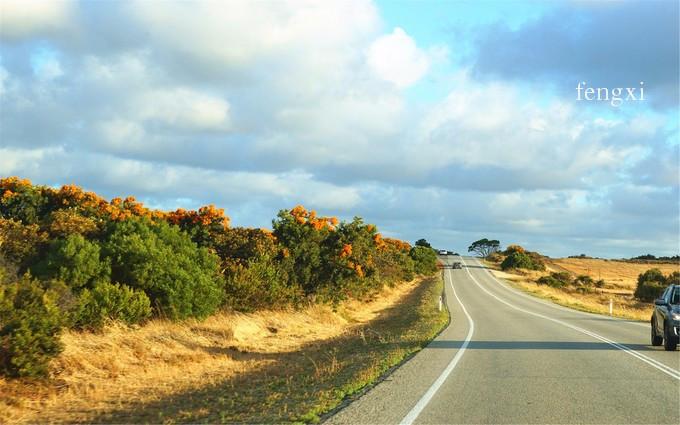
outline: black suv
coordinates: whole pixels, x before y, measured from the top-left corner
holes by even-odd
[[[676,349],[680,335],[680,285],[672,285],[667,288],[659,299],[655,300],[655,308],[651,318],[651,343],[655,346],[660,346],[663,342],[665,350],[672,351]]]
[[[462,266],[460,262],[455,262],[452,264],[452,268],[455,269],[462,269]]]

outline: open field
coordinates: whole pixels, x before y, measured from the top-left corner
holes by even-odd
[[[648,264],[632,263],[612,260],[592,259],[567,259],[550,259],[546,261],[547,270],[543,272],[534,271],[510,272],[501,271],[498,263],[485,262],[496,276],[504,279],[517,288],[534,295],[574,309],[601,314],[609,314],[609,302],[613,301],[613,316],[629,319],[644,321],[648,321],[653,309],[652,304],[640,302],[633,297],[638,275],[651,268],[660,268],[665,275],[680,269],[677,264],[663,263]],[[605,280],[604,288],[591,288],[590,292],[580,292],[571,288],[560,289],[534,283],[538,278],[554,271],[567,271],[575,275],[588,275],[595,279],[601,279]]]
[[[321,414],[337,406],[344,397],[359,390],[429,341],[447,323],[448,313],[437,311],[437,301],[443,285],[440,278],[419,279],[390,289],[369,303],[350,301],[336,310],[318,306],[300,312],[221,313],[201,322],[172,323],[158,320],[136,329],[112,325],[101,334],[66,332],[63,337],[66,348],[53,365],[53,380],[41,383],[0,381],[0,415],[5,421],[26,423],[45,422],[249,422],[314,421]]]
[[[565,258],[559,259],[551,259],[548,264],[549,266],[553,265],[568,271],[576,275],[588,275],[595,279],[601,279],[605,280],[607,287],[624,289],[634,291],[635,289],[638,275],[652,268],[658,268],[666,275],[676,271],[680,271],[680,264],[666,263],[637,263],[613,260],[593,259]]]

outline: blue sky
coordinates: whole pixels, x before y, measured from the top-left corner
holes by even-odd
[[[158,209],[193,208],[212,202],[225,209],[236,226],[268,226],[278,210],[298,204],[347,219],[357,214],[376,224],[387,235],[413,241],[424,236],[436,246],[463,251],[471,241],[484,237],[499,239],[505,245],[516,242],[554,257],[580,253],[616,258],[641,254],[673,255],[679,253],[678,5],[677,1],[617,2],[412,1],[164,2],[26,1],[8,0],[0,3],[0,175],[19,175],[48,186],[75,183],[110,197],[132,194]],[[576,101],[576,85],[582,80],[592,87],[645,87],[645,101],[627,101],[617,108],[605,101]]]

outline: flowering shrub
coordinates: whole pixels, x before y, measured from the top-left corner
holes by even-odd
[[[9,315],[22,330],[5,330],[0,355],[0,367],[7,375],[39,375],[45,373],[47,361],[59,351],[57,336],[62,325],[82,329],[99,329],[107,320],[118,320],[132,325],[153,315],[176,319],[207,316],[223,306],[241,310],[295,306],[313,302],[337,303],[344,299],[369,297],[383,286],[413,279],[414,273],[434,273],[431,248],[413,247],[408,242],[382,237],[375,225],[365,223],[358,217],[343,223],[335,217],[321,215],[300,205],[288,210],[281,210],[273,221],[273,230],[232,227],[223,209],[210,204],[194,210],[179,209],[168,212],[150,209],[131,196],[108,200],[74,185],[65,185],[57,189],[33,184],[25,179],[10,177],[0,179],[0,278],[7,269],[15,276],[30,272],[19,284],[17,277],[10,283],[0,280],[2,314]],[[32,343],[37,351],[19,353]],[[21,306],[14,314],[11,305]]]

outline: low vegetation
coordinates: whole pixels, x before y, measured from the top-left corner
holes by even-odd
[[[639,275],[637,283],[637,287],[635,291],[634,296],[642,301],[651,302],[660,297],[666,287],[672,284],[680,284],[680,271],[675,271],[665,276],[663,274],[658,268],[653,268]]]
[[[420,278],[392,287],[386,287],[369,300],[346,300],[337,306],[314,304],[302,309],[266,310],[249,313],[223,311],[203,320],[191,319],[179,322],[151,318],[144,326],[132,328],[117,323],[107,324],[101,332],[87,334],[67,329],[61,337],[65,351],[53,362],[54,380],[34,382],[0,378],[0,417],[11,423],[75,422],[96,423],[258,423],[313,422],[347,398],[360,391],[433,338],[448,322],[448,313],[438,309],[437,300],[444,286],[441,278]]]
[[[560,259],[551,259],[534,252],[530,252],[517,245],[511,245],[504,251],[499,251],[487,257],[487,262],[495,269],[498,276],[506,279],[518,288],[566,306],[586,311],[608,314],[610,302],[614,306],[613,314],[622,317],[647,321],[653,307],[651,303],[663,290],[668,284],[680,282],[680,263],[655,263],[653,268],[639,261],[626,261],[595,259],[585,256],[579,256]]]
[[[34,185],[28,180],[11,177],[0,179],[0,371],[7,376],[47,376],[49,359],[60,353],[59,332],[69,328],[99,331],[111,320],[136,326],[153,317],[180,320],[205,318],[223,308],[240,311],[295,308],[316,304],[336,306],[348,299],[368,299],[385,287],[410,280],[417,274],[432,274],[436,269],[436,257],[430,248],[412,247],[406,242],[382,237],[377,228],[357,217],[350,222],[341,222],[333,217],[323,217],[300,206],[280,211],[273,221],[273,230],[233,228],[222,210],[210,205],[194,210],[159,211],[146,208],[132,197],[107,200],[71,184],[58,189]]]
[[[511,245],[499,255],[505,256],[501,262],[501,268],[504,270],[514,269],[537,270],[545,270],[546,267],[541,255],[535,252],[526,251],[525,249],[518,245]]]

